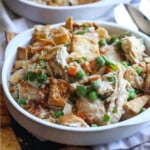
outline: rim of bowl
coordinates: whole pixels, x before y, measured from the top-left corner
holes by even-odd
[[[36,7],[48,9],[54,9],[55,10],[56,9],[61,10],[65,9],[66,10],[73,9],[84,8],[91,7],[95,6],[96,7],[108,5],[108,4],[107,0],[99,0],[96,2],[85,4],[80,5],[68,6],[53,6],[40,4],[32,1],[24,0],[17,0],[20,2],[31,6]],[[111,3],[112,2],[109,2],[109,6]],[[117,3],[116,1],[115,3]],[[112,3],[113,5],[113,2]]]
[[[8,83],[6,74],[8,74],[7,67],[10,63],[10,61],[9,57],[11,57],[11,54],[10,56],[5,56],[5,58],[8,57],[7,58],[4,62],[2,70],[2,85],[5,93],[8,99],[8,100],[14,108],[15,109],[21,113],[21,114],[35,122],[49,127],[54,128],[61,130],[71,131],[76,132],[90,132],[97,131],[106,130],[110,129],[124,126],[128,126],[138,124],[144,123],[150,121],[150,118],[148,121],[148,119],[144,122],[145,121],[134,122],[134,121],[143,117],[144,117],[144,115],[148,114],[149,111],[150,113],[150,109],[149,107],[146,111],[131,118],[120,122],[108,125],[95,127],[93,128],[82,128],[70,127],[56,124],[43,120],[42,119],[35,116],[25,110],[20,106],[19,105],[12,96],[9,90],[8,85],[9,85]],[[109,22],[96,21],[86,20],[82,20],[82,22],[86,21],[95,22],[103,26],[111,27],[119,29],[128,31],[132,33],[142,37],[147,40],[150,41],[150,38],[144,34],[138,31],[136,31],[130,30],[115,23]],[[25,34],[27,33],[30,34],[33,32],[33,28],[31,28],[19,34],[10,41],[10,42],[6,48],[6,50],[10,48],[13,43]],[[52,27],[56,27],[61,25],[65,23],[64,22],[62,23],[58,23],[50,26]],[[17,53],[15,52],[14,52],[12,56]]]

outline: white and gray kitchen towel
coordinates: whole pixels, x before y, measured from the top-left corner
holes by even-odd
[[[3,29],[4,31],[4,29],[8,31],[15,32],[19,33],[27,29],[32,27],[35,23],[28,20],[22,17],[17,16],[14,14],[3,5],[2,0],[0,0],[0,73],[2,69],[2,65],[4,60],[4,57],[5,41]],[[129,137],[122,139],[121,139],[118,141],[113,142],[106,144],[99,145],[93,146],[92,147],[93,150],[150,150],[150,123],[140,131],[137,133]],[[115,22],[115,20],[113,15],[113,11],[112,9],[106,16],[99,18],[99,20],[104,21],[108,21]],[[134,6],[138,7],[140,0],[132,0],[131,2]],[[0,74],[1,76],[1,73]]]

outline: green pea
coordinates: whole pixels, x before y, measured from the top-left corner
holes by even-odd
[[[44,67],[46,64],[46,62],[42,60],[39,62],[39,63],[41,67]]]
[[[35,74],[37,73],[32,72],[28,72],[24,78],[24,80],[34,81],[35,80],[37,75]]]
[[[47,80],[48,77],[47,76],[45,73],[40,73],[38,74],[37,74],[36,78],[39,83],[42,83]]]
[[[114,83],[116,80],[114,76],[106,78],[109,79],[107,80]]]
[[[105,65],[105,61],[102,56],[98,56],[95,60],[96,63],[101,67]]]
[[[85,77],[85,72],[83,70],[79,70],[76,75],[76,78],[79,79],[83,79],[84,75]]]
[[[67,70],[68,70],[68,66],[64,66],[64,69]]]
[[[107,114],[105,114],[103,118],[104,123],[105,122],[108,122],[110,120],[110,116]]]
[[[135,98],[136,96],[135,92],[129,92],[128,96],[128,100],[131,100]]]
[[[116,43],[117,48],[120,50],[122,50],[122,42],[124,41],[120,40]]]
[[[56,118],[58,118],[64,115],[62,110],[58,110],[58,112],[57,110],[55,114]]]
[[[74,60],[75,62],[80,63],[82,62],[79,60]]]
[[[94,90],[96,90],[91,86],[87,86],[87,93],[89,93],[93,91]]]
[[[98,125],[96,124],[91,124],[91,127],[98,127]]]
[[[98,97],[97,93],[94,91],[93,91],[89,93],[89,97],[91,101],[95,101]]]
[[[122,61],[121,64],[122,64],[126,67],[124,68],[128,68],[130,64],[128,61]]]
[[[104,55],[102,56],[105,61],[105,63],[106,65],[111,67],[112,69],[116,71],[117,69],[118,71],[118,66],[112,62],[105,56]]]
[[[130,87],[126,90],[129,92],[135,92],[135,89],[131,87]]]
[[[98,80],[96,80],[91,83],[91,87],[94,89],[98,88],[100,84],[100,81]]]
[[[24,98],[20,98],[18,101],[19,106],[20,105],[23,105],[27,103],[27,100]]]
[[[115,41],[119,40],[118,37],[119,36],[113,36],[110,40],[110,44],[114,43]]]
[[[77,96],[82,97],[86,96],[87,92],[87,88],[84,86],[77,86],[76,90],[76,94]]]
[[[102,39],[98,42],[99,46],[100,47],[107,45],[106,39]]]
[[[143,92],[139,89],[135,89],[135,93],[138,94],[142,93]]]
[[[142,68],[138,66],[136,69],[136,72],[139,74],[143,73],[142,72]]]

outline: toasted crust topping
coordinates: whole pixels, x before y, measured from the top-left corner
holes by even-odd
[[[64,106],[70,95],[70,89],[69,85],[66,81],[62,80],[58,80],[53,78],[49,78],[50,84],[50,91],[49,93],[48,104],[51,105],[62,107],[64,107]]]

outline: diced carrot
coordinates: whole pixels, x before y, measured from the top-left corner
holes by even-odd
[[[92,71],[92,68],[95,68],[95,60],[92,60],[88,63],[90,63],[90,67]]]
[[[84,120],[89,124],[90,124],[90,125],[94,123],[94,120],[86,116],[85,115],[83,112],[79,111],[77,112],[77,116],[78,116]]]
[[[42,47],[37,49],[33,52],[35,53],[39,53],[43,50],[44,50],[46,49]]]
[[[69,75],[74,76],[77,74],[77,67],[73,66],[70,66],[68,69],[68,71]]]
[[[91,82],[98,80],[100,78],[97,76],[95,77],[89,78],[88,81]]]
[[[114,71],[114,69],[108,66],[107,67],[106,65],[105,70],[107,73]]]
[[[84,121],[86,118],[86,117],[83,112],[79,111],[77,112],[77,116],[83,119]]]

